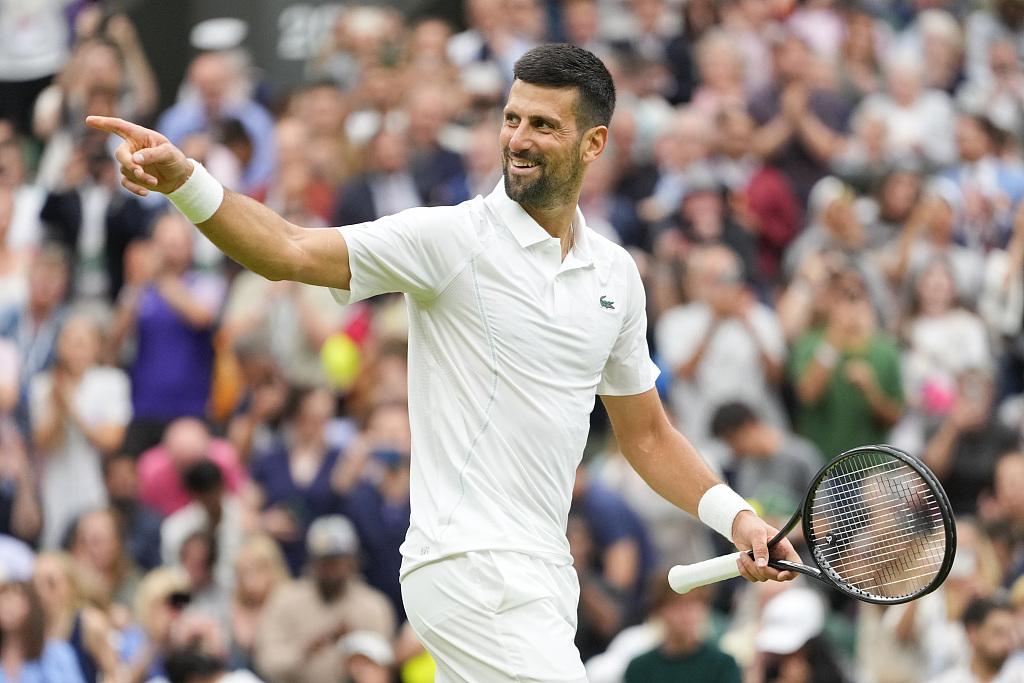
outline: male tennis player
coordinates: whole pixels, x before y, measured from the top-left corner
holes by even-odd
[[[576,46],[552,44],[532,49],[517,62],[499,139],[505,178],[491,194],[454,207],[416,208],[371,223],[332,229],[302,229],[257,202],[227,190],[158,133],[118,119],[90,117],[87,123],[125,139],[116,152],[126,188],[139,195],[162,191],[223,251],[257,273],[274,280],[291,279],[332,288],[339,302],[352,302],[385,292],[405,292],[410,316],[410,414],[413,437],[412,520],[403,548],[403,597],[413,628],[438,665],[437,681],[585,682],[584,669],[573,643],[578,591],[565,534],[574,470],[581,457],[596,393],[601,395],[624,455],[655,490],[755,555],[739,559],[741,575],[756,581],[793,578],[767,566],[767,540],[774,532],[734,492],[718,480],[689,442],[670,426],[654,388],[657,371],[646,348],[645,296],[636,266],[627,252],[591,231],[576,206],[586,170],[605,150],[616,91],[601,60]],[[773,556],[799,560],[787,540],[772,549]]]

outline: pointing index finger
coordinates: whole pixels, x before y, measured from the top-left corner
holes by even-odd
[[[86,124],[94,128],[115,134],[126,140],[134,136],[145,133],[146,129],[142,127],[119,118],[98,116],[93,115],[86,118]]]

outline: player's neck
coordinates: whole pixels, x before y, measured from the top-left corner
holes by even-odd
[[[533,205],[521,204],[524,210],[551,236],[562,240],[567,240],[575,213],[577,204],[575,200],[570,204],[562,204],[552,207],[544,207]]]

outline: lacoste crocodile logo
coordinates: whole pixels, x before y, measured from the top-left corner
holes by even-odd
[[[614,309],[614,302],[606,300],[606,295],[602,295],[600,299],[600,303],[603,308],[608,309]]]

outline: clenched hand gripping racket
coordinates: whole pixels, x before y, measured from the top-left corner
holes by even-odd
[[[910,601],[936,589],[947,576],[955,556],[956,536],[953,516],[947,497],[935,477],[921,462],[891,446],[879,445],[851,449],[832,460],[817,473],[800,507],[768,545],[770,549],[802,522],[803,535],[815,567],[782,560],[769,560],[769,567],[801,573],[822,581],[859,600],[879,604],[894,604]],[[740,552],[689,565],[676,565],[669,573],[670,586],[682,594],[695,587],[741,575],[736,565]]]

